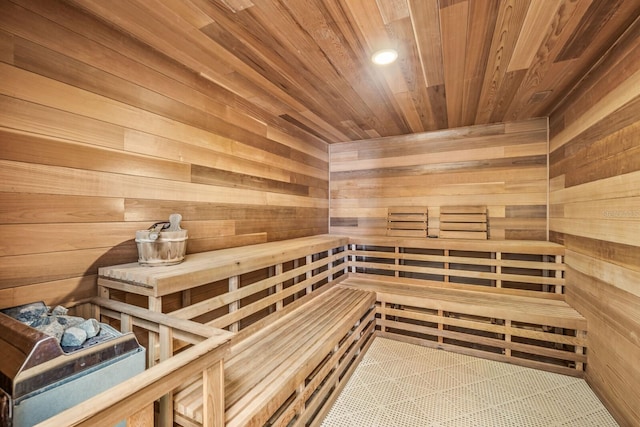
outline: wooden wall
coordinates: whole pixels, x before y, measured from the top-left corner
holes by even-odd
[[[535,119],[526,121],[476,126],[364,141],[332,144],[330,148],[331,180],[330,220],[332,232],[356,235],[385,235],[387,208],[394,206],[429,206],[429,224],[438,229],[439,207],[451,205],[488,205],[490,239],[524,239],[547,240],[547,119]]]
[[[584,315],[589,321],[587,380],[623,426],[640,426],[640,135],[640,22],[636,22],[550,117],[550,220],[551,240],[566,244],[566,277],[567,301]]]
[[[175,212],[183,214],[183,227],[189,231],[188,253],[328,232],[328,150],[327,145],[171,60],[64,3],[44,0],[0,1],[0,308],[41,299],[50,304],[69,302],[94,295],[97,267],[137,260],[134,233]]]

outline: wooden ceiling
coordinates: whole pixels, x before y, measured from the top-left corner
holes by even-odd
[[[250,105],[284,119],[328,142],[346,141],[529,118],[549,115],[553,108],[640,14],[640,0],[174,0],[69,0],[85,10],[165,54],[208,79],[243,97]],[[399,50],[399,61],[383,67],[370,64],[372,52],[389,47]]]

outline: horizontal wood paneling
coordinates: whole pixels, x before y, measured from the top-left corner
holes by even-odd
[[[537,119],[528,121],[477,126],[396,137],[369,140],[331,145],[330,169],[331,173],[331,231],[360,235],[385,235],[387,208],[401,206],[427,206],[429,210],[429,229],[434,223],[436,230],[440,206],[488,205],[490,239],[523,239],[546,240],[547,172],[547,119]]]
[[[95,294],[95,275],[98,267],[137,260],[134,232],[177,212],[183,215],[183,227],[189,231],[188,253],[323,233],[328,229],[328,149],[325,142],[184,66],[68,4],[45,1],[0,2],[0,308],[41,299],[50,304],[73,302]]]
[[[640,118],[638,107],[640,103],[640,59],[637,53],[640,48],[640,24],[638,20],[606,54],[599,65],[591,71],[550,117],[550,191],[550,227],[552,239],[564,243],[567,249],[565,261],[568,268],[566,272],[567,301],[580,311],[589,321],[589,348],[586,378],[622,426],[640,425],[640,397],[637,386],[640,381],[640,371],[635,361],[640,360],[640,245],[640,151],[637,146],[640,135]],[[575,40],[572,45],[583,44]]]
[[[545,117],[640,14],[640,6],[636,0],[328,0],[243,2],[240,8],[228,0],[186,0],[170,2],[135,0],[110,4],[100,0],[72,0],[72,4],[82,8],[248,100],[243,109],[251,103],[330,143],[407,134],[464,126]],[[57,21],[73,28],[73,20],[82,25],[77,31],[91,41],[117,46],[115,50],[132,60],[132,71],[137,66],[136,55],[142,55],[143,63],[157,63],[153,56],[140,51],[140,45],[123,45],[112,32],[100,30],[93,36],[90,22],[49,0],[11,0],[42,15],[57,8]],[[371,64],[372,53],[385,47],[398,49],[398,62],[382,67]],[[45,21],[36,23],[53,37],[51,41],[28,39],[37,44],[61,44],[60,31]],[[90,42],[67,44],[80,62],[91,56]],[[93,73],[82,71],[87,84],[109,85],[127,71],[124,65],[103,81],[89,82]],[[145,99],[155,108],[176,108],[156,103],[162,95],[146,92]],[[194,95],[188,90],[170,95],[181,102]],[[176,68],[168,70],[167,76],[189,83]],[[17,28],[26,28],[30,22],[7,15]],[[43,69],[45,65],[29,61],[29,65]],[[237,115],[230,115],[227,120],[237,124]],[[91,59],[96,62],[110,60],[96,56]],[[265,124],[255,121],[256,130]],[[136,97],[121,91],[120,96]],[[161,72],[152,78],[161,80]],[[20,29],[15,32],[27,39]]]

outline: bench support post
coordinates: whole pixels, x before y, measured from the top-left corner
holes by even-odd
[[[172,357],[173,353],[173,329],[165,325],[159,325],[159,339],[160,353],[159,358],[160,362],[165,361]],[[173,393],[168,393],[161,397],[159,403],[159,424],[164,427],[171,427],[173,424]]]
[[[561,285],[556,285],[555,288],[555,293],[558,294],[562,294],[564,293],[563,286]],[[563,264],[563,259],[562,255],[556,255],[555,260],[556,264],[558,265]],[[558,279],[562,279],[562,272],[560,269],[556,269],[555,276]]]
[[[148,347],[147,351],[148,365],[148,369],[156,364],[156,348],[158,345],[158,334],[154,332],[148,332]],[[157,297],[149,296],[148,298],[149,310],[155,312],[162,313],[162,297]]]
[[[312,264],[313,260],[311,255],[307,255],[306,258],[306,265],[308,265]],[[313,271],[311,270],[307,270],[306,273],[306,279],[310,279],[313,275]],[[306,294],[309,295],[313,290],[312,286],[308,286],[306,289]]]
[[[212,366],[206,369],[203,373],[203,426],[223,427],[225,423],[224,385],[224,369],[223,360],[220,360]]]
[[[229,278],[228,283],[229,293],[238,290],[239,284],[239,276],[233,276]],[[229,312],[231,313],[239,309],[239,301],[234,301],[229,304]],[[239,328],[238,322],[233,322],[229,327],[230,332],[238,332]]]
[[[283,271],[283,264],[281,263],[276,265],[275,266],[275,275],[278,276],[282,275]],[[283,289],[283,283],[281,282],[275,285],[275,293],[277,294],[281,294]],[[278,299],[276,303],[276,311],[282,310],[283,306],[283,301],[282,299]]]

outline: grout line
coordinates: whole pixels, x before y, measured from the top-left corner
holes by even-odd
[[[376,425],[384,426],[421,427],[427,425],[465,426],[469,423],[521,427],[536,427],[550,425],[580,425],[597,420],[598,425],[614,427],[618,425],[584,380],[567,376],[406,343],[386,338],[376,337],[359,365],[323,421],[322,427],[368,427]],[[385,384],[393,384],[393,394],[389,395]],[[349,387],[353,380],[357,382],[357,387]]]

